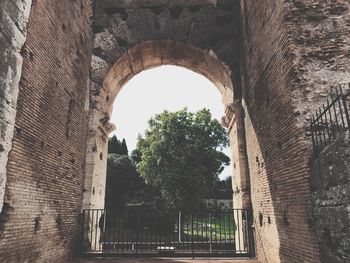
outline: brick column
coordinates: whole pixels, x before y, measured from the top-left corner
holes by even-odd
[[[104,209],[105,201],[106,180],[107,166],[108,140],[108,136],[115,128],[113,124],[109,123],[109,115],[98,109],[90,109],[89,116],[89,127],[87,140],[86,159],[84,186],[82,209]],[[88,222],[85,223],[91,226],[96,226],[97,221],[97,227],[91,227],[86,234],[87,239],[89,239],[89,246],[92,251],[97,250],[101,248],[99,243],[101,232],[98,226],[103,212],[97,213],[96,211],[96,217],[90,216],[87,217]]]
[[[229,136],[232,155],[233,173],[232,183],[233,195],[233,205],[234,209],[251,209],[250,183],[247,152],[246,148],[246,144],[244,124],[244,111],[240,100],[236,100],[225,108],[225,115],[222,120],[222,125],[228,129]],[[234,219],[237,226],[237,230],[235,236],[236,241],[235,244],[235,249],[237,253],[243,253],[248,250],[248,246],[252,245],[251,239],[247,240],[246,231],[248,226],[249,232],[251,223],[247,220],[245,211],[235,210],[234,213]]]
[[[232,181],[233,197],[233,203],[235,209],[246,209],[251,207],[250,188],[250,183],[248,163],[248,159],[246,147],[246,142],[244,124],[244,111],[240,101],[234,101],[233,103],[227,106],[225,111],[225,115],[222,122],[223,126],[227,128],[230,140],[231,149],[232,153],[233,175]]]

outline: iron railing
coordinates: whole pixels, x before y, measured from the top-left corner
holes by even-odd
[[[135,208],[118,211],[99,209],[84,210],[82,214],[81,231],[81,239],[82,251],[85,255],[89,254],[112,255],[110,254],[123,255],[147,255],[188,256],[251,256],[251,245],[250,232],[248,220],[250,214],[248,210],[238,209],[212,210],[201,210],[184,213],[174,210],[160,210]]]
[[[337,138],[339,134],[343,134],[345,132],[350,131],[350,127],[349,108],[350,90],[344,93],[341,85],[335,88],[335,93],[331,97],[331,101],[327,98],[327,103],[322,105],[312,116],[310,127],[312,139],[314,156],[316,156],[328,145]],[[348,84],[349,88],[350,89],[350,84]]]

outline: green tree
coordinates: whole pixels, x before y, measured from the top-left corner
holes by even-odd
[[[108,145],[108,154],[120,154],[120,142],[115,135],[113,137],[109,138]]]
[[[217,120],[212,119],[211,114],[206,108],[195,113],[188,112],[187,108],[173,113],[166,111],[156,116],[149,121],[149,126],[145,133],[144,138],[140,136],[138,140],[137,148],[141,155],[141,159],[137,164],[137,169],[141,176],[145,178],[146,183],[150,184],[158,188],[167,207],[176,208],[185,210],[195,208],[200,206],[205,196],[217,185],[218,177],[224,166],[229,164],[230,159],[220,151],[228,145],[228,139],[225,131]]]
[[[105,202],[105,207],[112,209],[122,209],[126,205],[127,201],[132,201],[136,192],[137,192],[141,181],[142,181],[137,172],[135,166],[129,158],[125,155],[109,154],[107,158],[107,172]]]
[[[128,154],[128,150],[126,142],[125,138],[124,140],[123,138],[122,143],[115,135],[110,138],[109,137],[108,146],[108,154],[129,155]]]
[[[128,150],[127,146],[126,141],[127,140],[123,139],[121,144],[120,145],[120,154],[123,155],[128,155]]]

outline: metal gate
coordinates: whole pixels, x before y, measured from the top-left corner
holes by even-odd
[[[251,256],[251,246],[250,231],[248,221],[249,214],[247,210],[237,209],[213,210],[202,210],[187,212],[183,212],[172,210],[157,210],[137,208],[130,208],[119,212],[99,209],[91,210],[84,210],[82,214],[81,231],[81,238],[82,252],[86,254],[92,254],[141,255],[192,256],[241,256],[247,257]]]

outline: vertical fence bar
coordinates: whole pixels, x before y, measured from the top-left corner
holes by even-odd
[[[246,242],[247,252],[250,256],[250,243],[249,245],[250,241],[249,232],[248,226],[249,228],[249,217],[248,212],[245,208],[245,213],[246,223],[245,227],[246,235]]]
[[[85,251],[85,231],[84,226],[85,214],[85,210],[82,211],[81,226],[81,234],[80,232],[81,240],[80,242],[82,243],[80,244],[81,246],[81,250],[82,250],[81,252]]]
[[[346,97],[343,92],[342,88],[339,84],[341,94],[341,98],[343,103],[344,111],[347,124],[347,125],[348,126],[343,128],[348,128],[348,129],[350,133],[350,121],[348,109],[346,98]]]
[[[316,123],[315,117],[316,116],[312,115],[312,120],[311,131],[314,137],[315,143],[314,147],[314,151],[316,154],[318,147],[319,149],[318,139],[317,132],[315,127]]]
[[[317,131],[319,142],[321,144],[319,144],[321,148],[323,147],[322,136],[322,125],[320,123],[320,115],[319,117],[318,112],[316,109],[316,120],[317,126],[316,126],[318,131]]]
[[[331,108],[330,103],[328,98],[327,101],[327,107],[329,115],[331,128],[332,135],[332,139],[335,139],[335,135],[336,137],[335,133],[333,121],[331,110]]]
[[[337,98],[340,114],[341,119],[342,123],[344,129],[345,127],[345,123],[344,119],[342,106],[340,100],[341,95],[338,90],[336,87],[336,89]]]
[[[321,112],[321,108],[319,108],[319,114],[322,126],[322,130],[323,140],[324,145],[326,145],[327,140],[326,137],[326,130],[324,126],[323,115],[322,110]]]
[[[240,224],[239,209],[236,210],[237,216],[237,220],[236,224],[237,223],[238,239],[238,250],[240,254],[241,252],[241,240],[240,231],[241,233]]]
[[[327,110],[324,104],[322,105],[323,107],[323,111],[325,118],[325,123],[327,131],[328,137],[328,141],[331,142],[331,138],[330,131],[328,123],[327,112]]]
[[[210,234],[210,244],[209,251],[210,249],[209,253],[212,254],[212,215],[210,211],[209,213],[209,218]]]
[[[336,100],[333,100],[332,102],[332,106],[334,113],[334,114],[336,125],[337,131],[339,128],[339,124],[336,107]]]
[[[192,257],[194,260],[194,231],[193,227],[194,229],[193,218],[193,211],[191,214],[191,235],[192,251]]]

